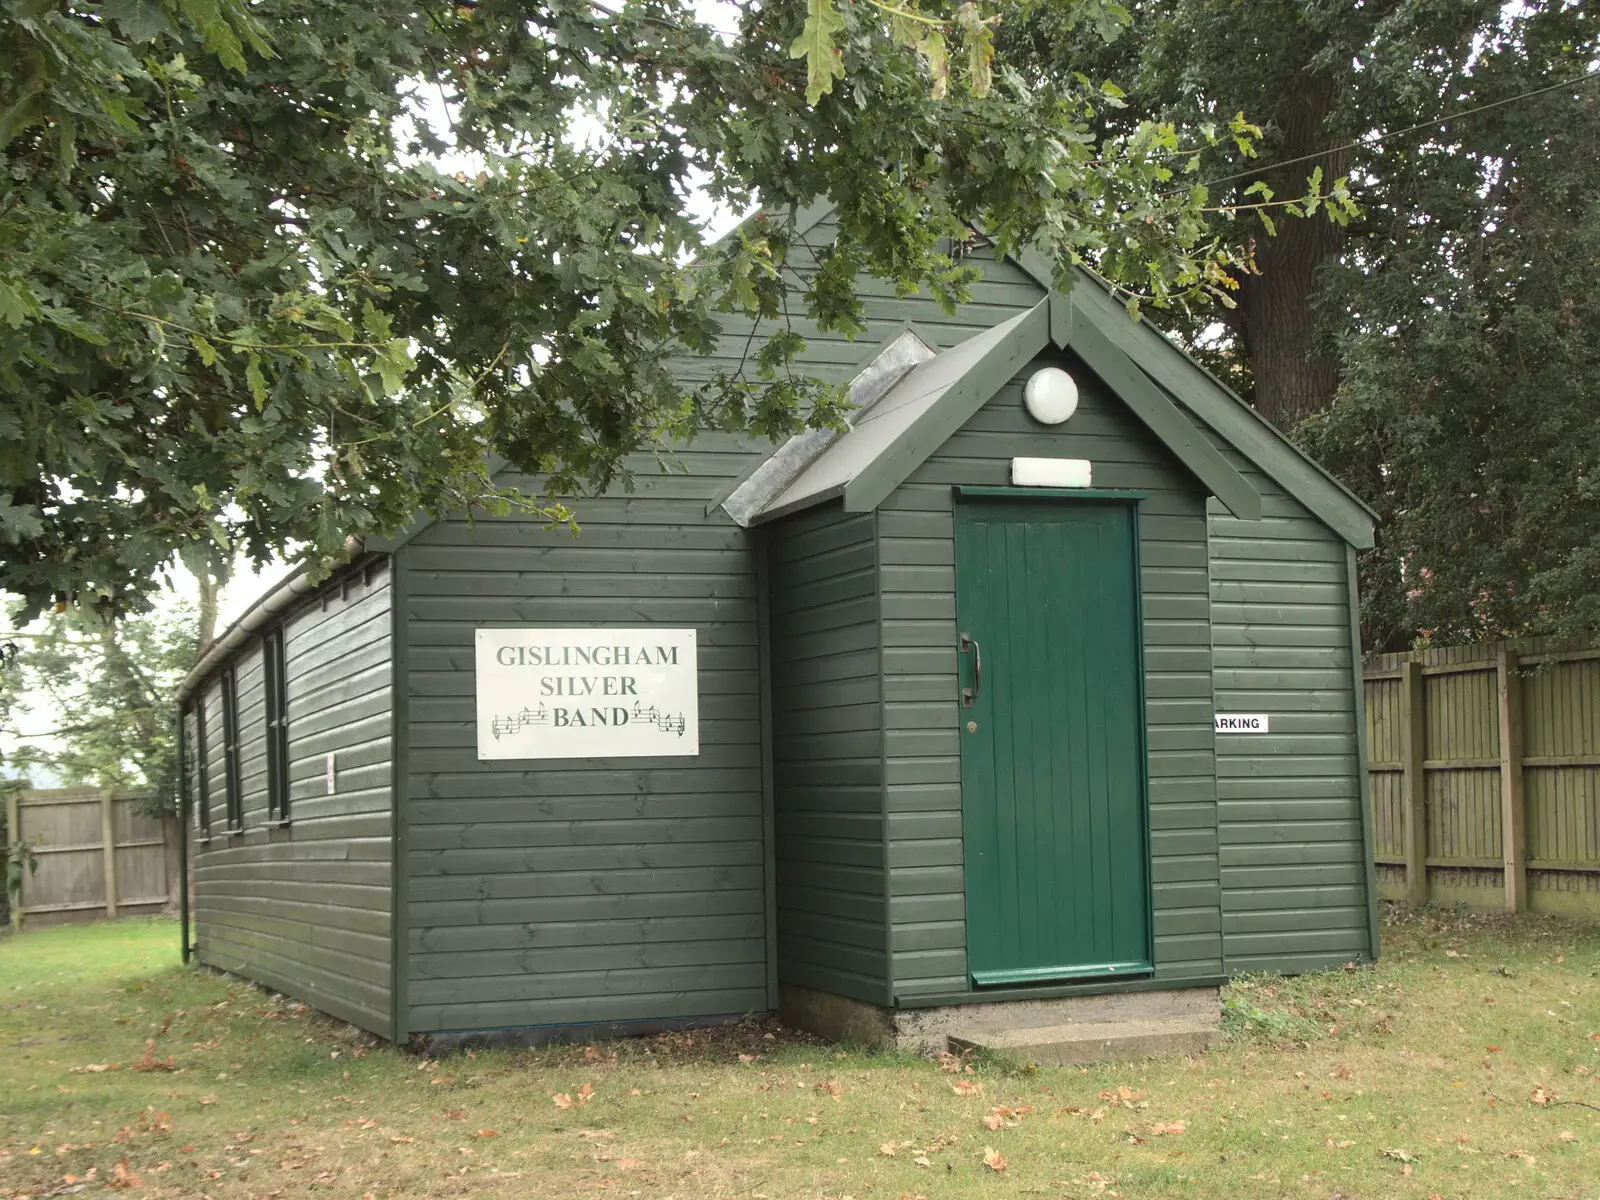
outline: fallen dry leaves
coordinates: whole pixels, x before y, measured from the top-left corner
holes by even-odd
[[[1147,1092],[1142,1090],[1135,1090],[1123,1085],[1114,1090],[1104,1090],[1099,1093],[1101,1098],[1107,1101],[1112,1105],[1132,1109],[1149,1107],[1146,1101]]]
[[[141,1177],[129,1169],[127,1158],[125,1154],[113,1167],[111,1173],[107,1180],[107,1186],[112,1189],[129,1189],[141,1187],[143,1182]]]
[[[1070,1105],[1057,1110],[1057,1115],[1070,1115],[1087,1116],[1092,1123],[1098,1124],[1106,1117],[1108,1109],[1104,1107],[1090,1109],[1084,1106]]]
[[[998,1151],[991,1147],[985,1147],[982,1162],[983,1166],[994,1172],[1002,1172],[1008,1169],[1008,1162]]]
[[[991,1130],[1018,1126],[1022,1117],[1035,1111],[1032,1106],[1011,1107],[1005,1106],[994,1106],[989,1113],[982,1119],[982,1123]]]
[[[172,1056],[162,1059],[157,1059],[154,1053],[155,1039],[146,1039],[145,1048],[141,1056],[131,1066],[132,1070],[144,1072],[168,1072],[176,1070],[175,1061]]]
[[[595,1093],[593,1087],[586,1082],[578,1090],[576,1094],[560,1093],[552,1094],[551,1099],[558,1108],[568,1109],[585,1104],[590,1100]]]

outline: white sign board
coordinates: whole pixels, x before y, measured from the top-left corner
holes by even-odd
[[[1215,733],[1265,734],[1269,732],[1269,717],[1265,715],[1233,715],[1215,714]]]
[[[537,759],[663,756],[691,756],[699,754],[696,630],[646,627],[611,628],[480,628],[476,630],[476,700],[478,759]]]

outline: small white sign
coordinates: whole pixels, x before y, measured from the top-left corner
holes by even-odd
[[[1265,715],[1233,715],[1215,714],[1215,733],[1265,734],[1269,732],[1269,717]]]
[[[480,628],[476,630],[476,705],[479,760],[687,756],[699,754],[696,630],[645,627],[609,628]]]
[[[325,755],[325,767],[326,789],[327,794],[332,795],[336,793],[336,776],[335,753],[330,752]]]
[[[1014,486],[1069,488],[1089,488],[1092,483],[1092,463],[1088,459],[1018,457],[1011,460],[1011,481]]]

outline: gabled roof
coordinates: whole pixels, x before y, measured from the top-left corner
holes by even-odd
[[[937,356],[909,325],[892,336],[851,385],[856,417],[847,431],[809,431],[790,439],[730,488],[708,499],[706,512],[722,508],[745,527],[839,496],[848,512],[872,510],[1030,359],[1050,344],[1075,351],[1200,481],[1238,518],[1260,519],[1261,496],[1192,422],[1197,419],[1358,550],[1372,547],[1378,515],[1146,319],[1133,320],[1093,277],[1082,270],[1069,296],[1054,289],[1050,265],[1041,253],[1031,249],[1013,257],[1017,266],[1040,286],[1045,297],[1033,308]],[[392,553],[435,520],[420,512],[407,527],[388,538],[367,538],[366,549]],[[825,198],[783,214],[801,234],[827,218],[835,207]],[[928,362],[907,367],[895,355],[914,352],[911,341],[926,350]]]
[[[1261,516],[1261,497],[1205,436],[1109,337],[1103,315],[1073,296],[1052,293],[1032,308],[904,371],[870,406],[858,409],[847,431],[821,443],[808,433],[786,443],[723,504],[739,524],[753,524],[839,497],[846,512],[860,512],[874,509],[1027,363],[1051,345],[1074,350],[1190,472],[1237,517],[1253,521]],[[796,443],[807,438],[813,439],[802,452]]]
[[[1300,449],[1248,403],[1212,375],[1146,318],[1133,321],[1107,290],[1082,271],[1071,295],[1082,308],[1096,317],[1098,326],[1150,380],[1218,435],[1239,454],[1274,481],[1356,549],[1372,548],[1379,515]],[[1042,254],[1031,249],[1015,257],[1016,264],[1048,292],[1053,288],[1051,267]]]
[[[1069,295],[1054,289],[1051,268],[1040,252],[1028,250],[1014,260],[1046,293],[1039,305],[928,361],[903,377],[869,409],[860,409],[846,434],[836,436],[798,435],[812,440],[802,449],[791,439],[736,489],[723,505],[740,525],[749,525],[840,496],[846,511],[871,511],[1021,367],[1048,344],[1075,351],[1155,435],[1237,518],[1260,519],[1261,497],[1194,421],[1215,432],[1225,445],[1269,477],[1357,550],[1372,547],[1378,515],[1146,319],[1134,320],[1092,276],[1081,270]],[[809,227],[827,215],[832,206],[820,202],[789,218]],[[773,487],[779,460],[788,473],[782,487]],[[749,482],[766,476],[762,495],[751,494]]]

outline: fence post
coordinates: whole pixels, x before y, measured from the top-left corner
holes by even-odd
[[[118,895],[113,791],[108,788],[100,792],[100,807],[102,834],[105,889],[105,910],[108,917],[115,918],[118,914],[119,899]]]
[[[7,846],[0,849],[5,850],[10,845],[21,841],[19,793],[18,789],[13,788],[6,791]],[[15,896],[9,897],[10,909],[10,923],[14,932],[20,932],[23,922],[23,910],[24,902],[20,886]],[[5,862],[0,864],[0,872],[9,872],[9,857]],[[26,873],[24,869],[19,876],[19,883]],[[0,877],[0,887],[4,887],[4,879]]]
[[[1401,683],[1403,778],[1405,811],[1404,818],[1404,847],[1407,900],[1410,905],[1421,906],[1428,902],[1426,792],[1424,765],[1426,736],[1422,664],[1413,659],[1403,663]]]
[[[1500,777],[1504,866],[1505,908],[1514,914],[1527,908],[1527,875],[1524,789],[1522,755],[1522,711],[1519,657],[1517,652],[1502,648],[1497,659]]]

